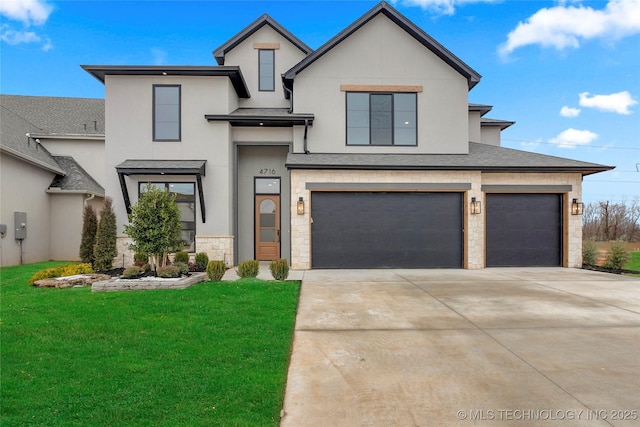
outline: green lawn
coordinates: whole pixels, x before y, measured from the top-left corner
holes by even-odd
[[[51,426],[91,425],[130,426],[187,426],[210,425],[259,426],[278,425],[283,399],[299,289],[298,282],[269,282],[251,279],[220,283],[207,282],[182,290],[91,293],[90,288],[31,288],[26,281],[36,270],[62,264],[50,262],[1,269],[1,410],[2,426],[42,425]]]
[[[624,268],[629,270],[640,271],[640,252],[631,252],[631,258],[630,262],[625,265]]]

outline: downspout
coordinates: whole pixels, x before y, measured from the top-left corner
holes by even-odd
[[[303,145],[304,153],[306,154],[310,154],[310,153],[307,148],[307,139],[308,123],[308,119],[305,119],[305,124],[303,141]]]
[[[91,194],[86,198],[84,199],[83,206],[85,206],[86,207],[88,202],[95,198],[95,194]]]
[[[292,89],[289,89],[283,81],[283,88],[289,95],[290,102],[290,106],[287,113],[292,114],[293,112],[294,107],[293,102],[293,94]]]

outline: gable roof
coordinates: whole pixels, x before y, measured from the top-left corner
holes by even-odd
[[[383,14],[450,66],[467,79],[469,89],[473,88],[481,79],[481,75],[474,70],[403,15],[387,3],[383,1],[362,16],[300,62],[282,75],[286,85],[291,88],[296,75],[305,69],[378,15]]]
[[[394,170],[469,170],[491,172],[581,172],[582,176],[613,169],[614,167],[518,150],[478,143],[469,142],[469,154],[463,154],[302,154],[289,153],[286,160],[286,167],[293,169],[371,169]]]
[[[27,136],[31,132],[40,132],[42,129],[7,108],[4,104],[4,95],[0,99],[0,150],[3,154],[7,154],[32,164],[53,173],[64,175],[65,172],[61,169],[52,156],[38,141]]]
[[[80,98],[33,96],[9,95],[0,95],[0,105],[32,124],[36,128],[29,131],[41,135],[66,135],[103,136],[105,127],[105,108],[104,99],[92,98]]]
[[[225,61],[225,54],[237,46],[253,34],[264,26],[268,25],[290,42],[300,50],[306,54],[310,54],[313,50],[294,35],[283,27],[267,14],[264,14],[256,20],[222,45],[213,51],[213,55],[219,65],[224,65]]]
[[[58,164],[66,173],[64,176],[58,176],[54,178],[48,189],[48,192],[84,193],[93,194],[101,196],[105,196],[105,191],[103,187],[97,183],[89,173],[77,163],[73,157],[69,156],[52,156]]]

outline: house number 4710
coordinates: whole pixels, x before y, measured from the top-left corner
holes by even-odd
[[[276,175],[276,170],[272,168],[268,168],[264,169],[260,169],[260,175]]]

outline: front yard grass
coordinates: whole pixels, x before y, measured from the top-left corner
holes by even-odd
[[[63,264],[51,262],[1,268],[1,340],[0,365],[2,426],[35,425],[60,426],[85,425],[188,426],[205,425],[279,425],[299,290],[298,282],[270,282],[254,279],[217,283],[206,282],[181,290],[92,293],[90,288],[34,288],[27,285],[28,278],[37,270]]]

